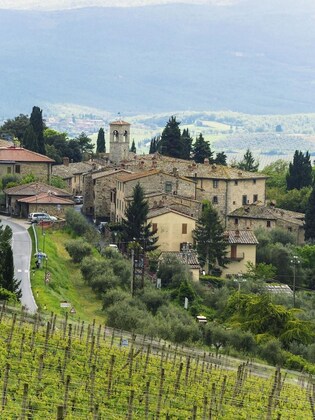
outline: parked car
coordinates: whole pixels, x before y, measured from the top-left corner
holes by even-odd
[[[57,221],[57,218],[46,213],[36,212],[29,214],[28,218],[31,223],[37,223],[41,221],[50,221],[52,222]]]
[[[83,204],[83,196],[74,196],[74,197],[73,199],[76,204]]]

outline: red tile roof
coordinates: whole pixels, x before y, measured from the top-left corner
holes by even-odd
[[[114,121],[109,124],[111,125],[130,125],[130,123],[120,120],[116,121]]]
[[[72,200],[60,197],[53,194],[43,193],[42,193],[38,195],[19,199],[18,202],[28,203],[47,204],[58,204],[63,205],[70,204],[74,205],[74,203]]]
[[[27,162],[50,163],[56,162],[50,158],[46,156],[20,147],[16,147],[12,146],[13,147],[0,147],[0,163],[4,161]]]
[[[10,188],[5,189],[4,192],[9,195],[18,195],[33,196],[38,195],[41,193],[48,193],[49,191],[55,195],[69,197],[73,195],[67,191],[63,189],[57,188],[50,185],[39,182],[35,182],[31,183],[18,185]]]
[[[248,230],[230,230],[232,231],[227,231],[225,232],[229,244],[248,244],[246,245],[253,244],[257,244],[259,243],[255,235],[252,231]]]

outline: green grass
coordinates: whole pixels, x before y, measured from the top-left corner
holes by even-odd
[[[44,237],[41,228],[36,227],[38,239],[38,248],[47,254],[47,269],[45,260],[41,269],[35,269],[35,258],[32,256],[31,267],[31,279],[32,287],[35,299],[40,311],[46,313],[54,312],[59,315],[64,315],[65,311],[70,311],[70,308],[66,309],[60,307],[60,301],[69,301],[77,313],[69,315],[75,320],[85,320],[90,322],[94,319],[98,324],[104,324],[105,316],[102,310],[102,302],[89,287],[84,282],[78,264],[73,263],[64,246],[67,240],[71,239],[70,235],[61,230],[46,229]],[[34,240],[32,229],[29,230],[33,243],[33,256],[35,252]],[[50,274],[50,280],[46,285],[45,281],[45,271]]]

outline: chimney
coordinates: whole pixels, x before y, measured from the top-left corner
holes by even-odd
[[[207,165],[209,165],[209,158],[205,158],[204,160],[204,164]]]
[[[63,165],[65,166],[69,166],[69,157],[63,157]]]
[[[212,166],[212,170],[215,171],[217,168],[216,164],[213,164]]]
[[[235,232],[235,237],[238,238],[240,237],[240,232],[241,231],[237,230]]]
[[[178,169],[175,167],[173,167],[173,175],[177,177],[178,177]]]

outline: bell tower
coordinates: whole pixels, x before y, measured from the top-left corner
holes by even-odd
[[[109,157],[111,162],[118,164],[123,160],[127,160],[129,155],[129,151],[130,145],[129,147],[130,137],[130,124],[127,122],[119,120],[120,121],[115,121],[110,123],[110,150]]]

